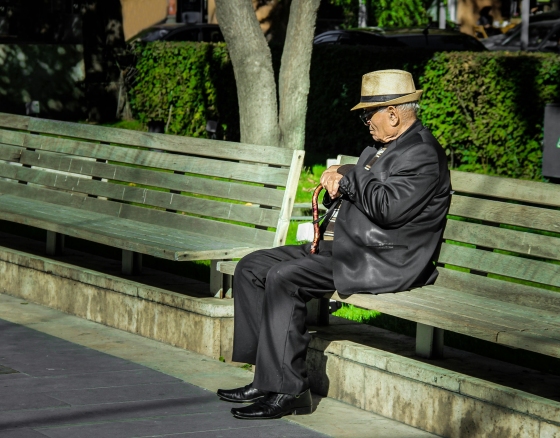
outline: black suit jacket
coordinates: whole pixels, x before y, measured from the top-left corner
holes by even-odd
[[[362,153],[356,166],[347,171],[340,181],[340,190],[344,200],[335,223],[334,239],[332,250],[334,261],[334,281],[339,294],[366,292],[375,294],[407,290],[412,287],[433,283],[437,275],[434,262],[440,249],[450,198],[450,176],[444,151],[432,134],[417,121],[397,139],[389,144],[386,150],[368,171],[364,167],[376,153],[376,148],[368,147]],[[325,205],[330,206],[334,203],[326,193],[324,200]]]

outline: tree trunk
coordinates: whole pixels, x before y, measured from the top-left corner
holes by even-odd
[[[270,50],[255,15],[251,0],[216,0],[217,18],[227,44],[233,67],[236,81],[239,106],[241,138],[241,142],[260,145],[279,146],[279,133],[276,88]]]
[[[309,74],[314,33],[317,11],[321,0],[293,0],[291,5],[290,16],[282,58],[279,79],[279,89],[280,111],[279,119],[280,135],[280,146],[293,149],[304,149],[305,137],[305,123],[307,108],[307,101],[310,84]]]

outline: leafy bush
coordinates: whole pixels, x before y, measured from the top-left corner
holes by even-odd
[[[560,60],[557,55],[540,53],[483,52],[479,53],[440,53],[435,55],[427,65],[420,82],[425,91],[421,103],[420,117],[446,150],[453,167],[460,170],[521,178],[540,179],[541,171],[544,107],[546,103],[560,101]]]
[[[541,170],[544,105],[549,102],[560,102],[560,59],[556,54],[489,52],[457,52],[443,53],[350,46],[333,46],[319,45],[314,47],[310,72],[311,80],[306,121],[306,165],[322,163],[338,154],[356,155],[372,141],[367,129],[350,109],[360,101],[361,75],[375,70],[394,68],[410,71],[424,94],[420,102],[420,118],[445,148],[454,169],[523,178],[541,179]],[[206,121],[220,119],[218,138],[239,141],[239,129],[237,97],[232,67],[224,44],[157,42],[138,48],[137,82],[131,94],[132,107],[140,121],[157,120],[167,122],[172,107],[168,133],[206,137]],[[280,50],[272,50],[273,64],[278,71],[281,55]]]
[[[215,44],[184,42],[155,42],[133,47],[138,60],[136,64],[137,75],[134,79],[134,86],[130,89],[131,107],[138,119],[144,124],[150,121],[160,121],[169,126],[166,133],[198,137],[207,137],[206,124],[209,119],[219,121],[218,134],[220,138],[230,138],[234,140],[239,138],[238,110],[235,83],[233,72],[225,44]]]

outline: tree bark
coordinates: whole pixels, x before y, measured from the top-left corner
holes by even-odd
[[[256,17],[251,0],[216,0],[217,17],[228,48],[234,70],[236,80],[240,119],[241,142],[260,145],[279,146],[279,132],[276,87],[270,50]]]
[[[309,71],[310,69],[313,40],[317,11],[321,0],[293,0],[291,5],[290,16],[282,58],[279,79],[279,89],[280,111],[279,117],[280,137],[279,146],[294,149],[304,149],[305,137],[305,123],[307,108],[307,101],[310,85]]]

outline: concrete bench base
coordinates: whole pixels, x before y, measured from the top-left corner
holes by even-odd
[[[312,388],[315,392],[332,397],[358,407],[446,437],[503,437],[516,436],[545,438],[560,437],[560,403],[554,399],[554,388],[560,387],[560,378],[451,349],[446,347],[444,359],[431,361],[414,359],[414,340],[379,329],[346,322],[334,317],[331,326],[317,328],[308,355]],[[49,307],[215,358],[223,357],[230,361],[233,329],[233,301],[203,297],[204,290],[188,296],[71,264],[69,255],[62,261],[0,247],[0,292]],[[467,374],[482,369],[493,369],[482,376],[472,377]],[[521,391],[519,387],[527,388],[540,396]]]

